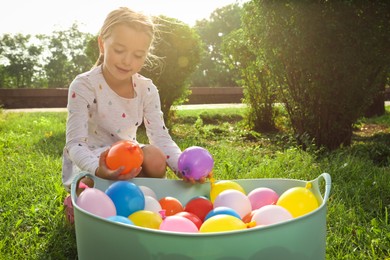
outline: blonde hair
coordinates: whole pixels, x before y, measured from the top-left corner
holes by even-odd
[[[99,32],[99,37],[103,40],[107,39],[111,34],[115,26],[120,25],[126,25],[140,32],[144,32],[151,37],[151,44],[146,61],[146,63],[151,64],[151,59],[155,56],[152,54],[154,39],[155,41],[156,27],[153,22],[152,18],[148,16],[138,12],[136,12],[126,7],[121,7],[117,9],[110,12],[107,16]],[[102,64],[104,60],[104,56],[101,52],[94,66],[94,67],[98,66]]]

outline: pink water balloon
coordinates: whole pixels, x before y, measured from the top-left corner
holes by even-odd
[[[271,205],[276,204],[277,201],[279,197],[278,193],[277,193],[272,189],[264,187],[260,187],[255,189],[248,193],[248,197],[250,201],[252,206],[252,210],[255,210],[260,208],[266,205]]]
[[[246,195],[241,192],[237,190],[231,189],[227,189],[218,194],[218,195],[215,199],[214,204],[214,208],[221,207],[227,207],[232,209],[236,211],[239,215],[241,219],[243,218],[252,211],[252,207],[249,199]]]
[[[269,225],[278,223],[292,219],[293,219],[293,217],[289,211],[282,207],[277,205],[266,205],[255,211],[252,217],[252,221],[254,221],[255,222],[257,226],[262,225]]]
[[[143,192],[144,196],[150,196],[156,199],[157,199],[157,196],[155,192],[150,187],[142,185],[138,186],[141,190]]]
[[[198,232],[198,228],[195,224],[194,222],[187,218],[182,216],[177,216],[173,215],[171,216],[167,216],[160,225],[160,230],[162,230],[176,232],[196,233]]]
[[[101,217],[106,218],[113,216],[117,214],[115,205],[111,199],[102,191],[98,189],[94,188],[86,188],[80,195],[77,199],[76,204],[81,208],[93,214]]]
[[[145,196],[145,205],[144,210],[153,211],[151,212],[159,213],[162,209],[162,208],[158,200],[151,196],[147,196],[149,195]]]

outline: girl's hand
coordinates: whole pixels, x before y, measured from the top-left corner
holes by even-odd
[[[197,182],[201,184],[202,184],[206,181],[206,177],[203,177],[198,180],[196,180],[193,178],[182,177],[183,181],[185,182],[189,182],[193,184],[197,183]]]
[[[121,174],[124,168],[124,166],[119,167],[118,169],[112,170],[107,167],[106,163],[106,159],[109,149],[108,149],[101,153],[99,160],[99,166],[96,170],[95,174],[96,176],[104,179],[113,180],[126,180],[131,179],[135,177],[139,174],[142,169],[142,167],[133,169],[133,170],[126,174]]]
[[[202,184],[205,183],[205,182],[207,178],[211,178],[212,177],[212,173],[209,174],[209,175],[202,177],[198,180],[196,180],[193,178],[188,178],[184,176],[182,176],[183,181],[185,182],[189,182],[193,184],[198,183]]]

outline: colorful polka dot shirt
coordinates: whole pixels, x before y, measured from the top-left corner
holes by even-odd
[[[86,171],[93,174],[98,166],[100,154],[118,140],[128,140],[137,141],[136,134],[139,126],[144,123],[150,144],[157,146],[165,153],[168,165],[174,172],[178,171],[177,163],[181,150],[172,139],[164,122],[161,110],[160,99],[156,86],[148,79],[138,74],[133,75],[134,98],[130,99],[124,98],[116,94],[107,84],[102,74],[101,65],[76,77],[69,87],[68,100],[68,115],[66,129],[66,144],[64,148],[62,176],[63,182],[66,187],[70,186],[75,176],[81,171]]]

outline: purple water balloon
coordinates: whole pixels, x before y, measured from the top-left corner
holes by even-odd
[[[179,157],[178,162],[178,166],[179,170],[184,177],[189,178],[193,178],[194,180],[198,180],[209,175],[212,170],[214,165],[214,161],[211,154],[205,149],[201,147],[197,146],[191,146],[184,150]]]

